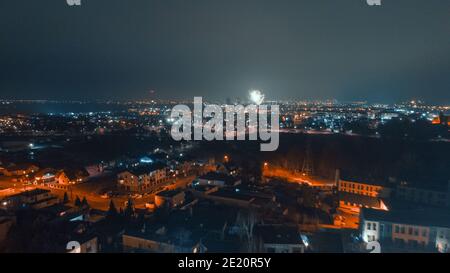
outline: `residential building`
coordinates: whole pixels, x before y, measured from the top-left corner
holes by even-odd
[[[384,183],[364,182],[360,181],[356,181],[345,178],[338,180],[338,191],[373,197],[389,198],[391,194],[391,189],[385,186]]]
[[[277,225],[257,225],[255,229],[254,233],[261,241],[262,252],[269,253],[303,253],[305,250],[305,246],[302,240],[299,232],[297,226]]]
[[[167,169],[165,164],[160,163],[150,164],[138,167],[138,168],[128,170],[118,173],[118,184],[119,188],[123,190],[128,192],[141,193],[150,192],[155,190],[162,186],[168,180],[167,173]]]
[[[339,192],[339,208],[351,213],[359,214],[362,207],[363,208],[368,208],[384,210],[389,210],[384,200],[382,198],[365,195],[355,194],[347,192]]]
[[[165,227],[162,227],[156,230],[148,230],[144,228],[141,230],[128,230],[122,235],[123,240],[122,244],[125,252],[139,252],[162,253],[194,253],[194,250],[198,245],[200,241],[194,240],[191,238],[183,238],[181,230],[179,238],[175,235],[168,234]]]
[[[69,253],[98,253],[99,251],[99,247],[98,240],[97,236],[96,236],[92,234],[87,234],[89,235],[81,234],[83,235],[73,236],[72,238],[73,242],[75,242],[76,246],[71,249],[67,249],[68,254]]]
[[[55,178],[58,183],[58,184],[67,185],[76,184],[80,183],[85,182],[88,177],[89,177],[89,173],[84,169],[79,169],[67,168],[62,170],[61,170],[57,173]]]
[[[435,183],[431,186],[417,186],[409,185],[405,183],[400,184],[397,188],[395,194],[395,199],[399,200],[419,204],[431,206],[442,207],[450,207],[450,181],[444,186],[435,186],[439,183]]]
[[[208,173],[199,177],[194,181],[194,185],[209,185],[221,187],[232,187],[237,186],[241,184],[241,179],[233,176],[222,173],[216,172],[208,172]]]
[[[38,189],[33,189],[35,190],[25,191],[18,194],[12,195],[5,198],[0,203],[2,208],[7,209],[16,209],[25,207],[29,207],[35,209],[39,209],[48,207],[53,205],[59,202],[58,198],[51,194],[50,190]]]
[[[443,252],[450,252],[450,218],[447,210],[429,209],[403,210],[387,211],[368,209],[362,209],[360,216],[360,235],[364,242],[378,241],[383,252],[392,252],[417,251],[432,252],[436,251]]]
[[[172,210],[169,217],[163,218],[166,220],[150,221],[146,222],[142,227],[127,229],[122,237],[123,251],[128,252],[176,253],[199,253],[203,252],[236,253],[240,248],[240,244],[234,240],[235,236],[228,236],[228,231],[231,225],[236,222],[237,211],[235,209],[222,206],[216,206],[208,202],[200,202],[186,209],[180,209]]]
[[[165,190],[167,191],[162,191],[156,194],[155,197],[155,205],[158,207],[167,207],[172,208],[180,206],[184,203],[185,199],[185,195],[184,191],[176,190]]]
[[[241,168],[234,164],[230,162],[226,162],[222,163],[220,162],[216,164],[216,170],[217,172],[226,174],[232,176],[238,176],[240,173],[241,172]]]
[[[35,173],[34,178],[35,183],[37,184],[41,184],[56,183],[57,181],[56,177],[58,173],[59,172],[55,169],[51,168],[45,168]]]
[[[4,175],[7,176],[19,176],[30,175],[38,171],[39,169],[40,168],[35,165],[30,163],[23,163],[19,164],[14,164],[5,168],[2,169]]]
[[[351,176],[345,177],[338,177],[337,181],[339,202],[339,208],[351,213],[359,213],[361,208],[369,208],[387,210],[386,200],[390,198],[393,190],[383,182],[375,182],[368,179],[365,181]]]

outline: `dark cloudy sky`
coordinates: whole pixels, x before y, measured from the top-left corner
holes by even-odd
[[[342,100],[366,100],[378,102],[393,102],[405,99],[420,98],[436,103],[450,103],[450,0],[382,0],[382,7],[369,7],[364,0],[108,0],[82,0],[82,7],[68,7],[64,0],[0,0],[0,98],[50,99],[129,99],[157,97],[162,98],[191,98],[195,95],[203,95],[210,99],[245,98],[248,89],[262,89],[269,98],[296,98],[307,99],[336,98]],[[149,90],[156,90],[152,96]]]

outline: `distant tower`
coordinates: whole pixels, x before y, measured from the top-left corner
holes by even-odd
[[[313,164],[311,156],[311,143],[309,139],[308,138],[305,152],[305,157],[303,162],[302,171],[301,171],[303,175],[310,176],[312,176],[314,172],[313,171]]]

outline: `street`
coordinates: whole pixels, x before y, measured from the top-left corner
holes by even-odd
[[[70,190],[63,190],[51,188],[40,185],[39,186],[33,185],[23,186],[8,179],[3,178],[0,182],[0,198],[3,198],[9,195],[16,194],[27,190],[31,190],[37,188],[48,189],[55,195],[62,200],[66,191],[69,198],[69,204],[73,205],[77,196],[81,199],[85,196],[91,208],[102,210],[108,210],[111,199],[113,201],[117,209],[125,207],[125,202],[128,201],[129,197],[125,195],[111,198],[104,198],[97,192],[107,184],[112,187],[116,182],[115,177],[109,177],[101,181],[95,180],[72,186]],[[185,177],[179,177],[171,179],[162,186],[171,190],[179,188],[183,188],[193,180],[196,177],[192,175]],[[133,198],[134,204],[136,208],[144,208],[146,203],[153,203],[154,201],[155,194],[143,195],[141,198]]]

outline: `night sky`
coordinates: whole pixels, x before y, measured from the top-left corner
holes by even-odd
[[[382,7],[369,7],[364,0],[160,0],[82,0],[82,7],[69,7],[64,0],[0,0],[0,99],[96,99],[189,98],[199,94],[209,99],[246,98],[248,89],[261,89],[269,99],[314,99],[365,100],[390,103],[413,98],[441,104],[450,104],[450,0],[382,0]]]

